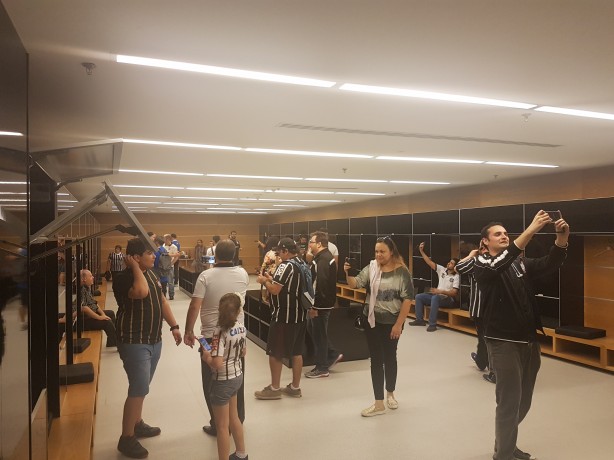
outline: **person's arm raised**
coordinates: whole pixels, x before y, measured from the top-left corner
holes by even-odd
[[[424,251],[425,242],[421,242],[419,246],[419,250],[422,257],[430,268],[433,270],[437,270],[437,264],[434,262],[432,260]]]

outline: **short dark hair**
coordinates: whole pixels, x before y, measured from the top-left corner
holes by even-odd
[[[216,245],[220,240],[220,236],[218,235],[214,235],[212,238],[213,241]]]
[[[154,232],[150,231],[146,233],[148,234],[147,235],[151,237],[152,236],[155,234]]]
[[[234,242],[228,239],[218,241],[215,251],[215,255],[216,261],[226,261],[224,262],[232,261],[234,257],[236,249]]]
[[[171,237],[173,238],[177,238],[177,235],[175,233],[171,233]]]
[[[480,236],[481,234],[481,238],[484,238],[488,239],[489,235],[489,230],[494,226],[503,226],[502,222],[497,222],[491,221],[481,229]]]
[[[115,248],[113,249],[118,249],[118,247],[121,251],[122,247],[121,245],[115,245]]]
[[[455,262],[455,266],[456,265],[459,263],[460,259],[458,258],[452,258],[451,260]]]
[[[137,255],[141,256],[148,250],[145,244],[138,238],[133,238],[128,241],[126,249],[126,254],[132,256]]]
[[[154,241],[158,246],[162,246],[163,245],[165,241],[162,237],[158,236],[157,236]]]
[[[318,243],[322,244],[323,247],[328,247],[328,235],[324,232],[320,231],[316,231],[311,234],[312,237],[315,237],[315,241]]]

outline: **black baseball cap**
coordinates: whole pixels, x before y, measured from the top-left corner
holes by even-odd
[[[284,249],[291,253],[297,254],[296,253],[298,252],[296,243],[293,239],[289,238],[281,238],[277,246],[278,250],[280,250]]]

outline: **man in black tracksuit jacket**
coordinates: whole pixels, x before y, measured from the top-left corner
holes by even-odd
[[[482,231],[482,242],[488,249],[487,253],[477,257],[474,268],[474,275],[481,293],[484,307],[484,334],[492,364],[497,374],[496,389],[496,415],[494,460],[529,460],[531,456],[516,447],[519,424],[529,411],[536,379],[540,364],[540,346],[537,340],[536,328],[543,332],[533,293],[532,280],[558,269],[565,260],[569,234],[569,225],[562,219],[553,222],[546,211],[539,211],[527,229],[511,244],[504,227],[499,223],[488,224]],[[557,236],[549,254],[541,258],[533,259],[520,257],[521,253],[534,235],[548,223],[554,223]]]
[[[326,233],[318,231],[312,234],[309,241],[309,248],[314,257],[311,264],[312,277],[314,284],[315,297],[314,306],[309,312],[308,328],[314,344],[315,354],[315,367],[304,375],[309,378],[315,378],[328,377],[330,368],[342,359],[342,355],[333,348],[328,337],[327,327],[330,314],[336,302],[336,291],[337,265],[333,256],[328,247],[328,237]]]

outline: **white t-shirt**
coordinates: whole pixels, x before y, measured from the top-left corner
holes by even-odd
[[[436,271],[438,275],[439,281],[438,285],[438,289],[448,291],[454,288],[459,289],[460,287],[460,276],[458,273],[452,274],[448,274],[447,269],[442,266],[437,264]]]
[[[203,301],[200,312],[201,324],[201,335],[207,338],[212,338],[217,325],[219,313],[219,301],[222,296],[228,293],[238,293],[242,299],[242,306],[244,302],[249,281],[249,277],[245,269],[239,266],[231,267],[214,267],[202,272],[197,279],[192,297],[201,298]],[[244,323],[244,313],[242,308],[238,318],[239,322]]]
[[[215,256],[215,250],[216,246],[213,246],[208,248],[206,254],[208,256]]]
[[[237,321],[232,328],[225,331],[221,331],[220,327],[216,327],[213,335],[211,355],[213,357],[223,356],[224,365],[220,368],[213,371],[213,376],[214,380],[229,380],[238,377],[243,373],[242,364],[240,359],[247,345],[246,334],[246,329],[242,322]]]
[[[168,246],[167,245],[163,245],[163,246],[169,254],[169,255],[173,255],[178,253],[178,248],[173,244],[172,244]]]

